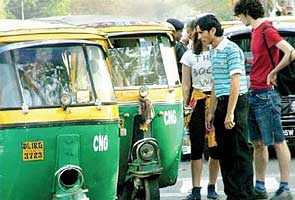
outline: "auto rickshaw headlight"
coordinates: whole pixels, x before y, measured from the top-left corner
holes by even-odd
[[[140,155],[143,160],[147,161],[151,160],[154,154],[155,150],[154,146],[152,144],[147,143],[143,144],[140,148],[139,153],[140,151]]]
[[[143,87],[140,87],[139,91],[139,95],[143,98],[147,97],[147,96],[149,92],[149,88],[145,86],[141,86]]]
[[[68,107],[72,102],[72,98],[70,94],[66,93],[64,93],[61,95],[61,99],[60,100],[63,107],[64,108]]]

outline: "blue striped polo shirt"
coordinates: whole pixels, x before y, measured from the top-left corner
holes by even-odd
[[[245,94],[248,90],[247,78],[245,71],[245,62],[244,55],[242,51],[237,44],[231,41],[224,37],[219,44],[215,49],[210,49],[209,53],[209,57],[213,68],[213,75],[214,85],[216,97],[218,97],[226,95],[230,95],[231,79],[231,75],[238,73],[241,75],[240,80],[240,95]]]

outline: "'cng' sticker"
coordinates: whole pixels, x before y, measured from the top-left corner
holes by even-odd
[[[176,110],[167,110],[165,111],[164,112],[164,117],[163,115],[164,119],[164,123],[167,127],[167,125],[172,125],[176,124],[177,120],[176,114]]]
[[[100,151],[98,152],[103,152],[108,150],[108,136],[106,135],[97,135],[94,137],[93,144],[93,148],[95,152]]]

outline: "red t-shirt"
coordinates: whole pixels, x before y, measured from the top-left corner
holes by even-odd
[[[271,25],[272,22],[266,21],[261,24],[255,29],[254,29],[252,33],[251,46],[251,51],[253,56],[252,65],[250,73],[250,88],[260,89],[265,88],[269,88],[273,86],[267,85],[266,80],[268,75],[273,68],[267,49],[264,43],[262,32],[265,25]],[[264,30],[264,31],[268,47],[271,48],[272,55],[275,65],[277,65],[279,61],[279,49],[275,45],[282,40],[282,38],[276,29],[270,27]]]

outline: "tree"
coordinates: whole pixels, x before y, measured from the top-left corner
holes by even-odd
[[[6,13],[5,8],[7,3],[6,0],[2,0],[1,2],[0,0],[0,19],[6,18]]]
[[[180,19],[184,19],[188,17],[193,17],[198,15],[201,13],[214,13],[221,20],[229,20],[233,19],[231,9],[228,5],[228,1],[232,2],[232,0],[181,0],[183,1],[175,0],[0,0],[0,12],[1,10],[1,6],[5,8],[5,12],[1,12],[0,17],[17,18],[22,19],[22,13],[21,2],[24,1],[24,18],[26,19],[36,17],[43,17],[59,15],[78,14],[82,14],[87,15],[91,14],[102,15],[125,15],[139,17],[150,18],[160,20],[165,20],[170,17],[176,17]]]
[[[232,10],[233,9],[228,7],[228,0],[205,0],[207,1],[201,0],[185,0],[183,4],[187,4],[191,5],[192,8],[196,8],[197,12],[197,14],[204,13],[212,13],[216,15],[220,20],[232,20],[234,19]]]
[[[37,17],[44,17],[56,15],[64,15],[69,14],[70,10],[70,6],[71,0],[49,0],[51,1],[46,0],[8,0],[8,2],[5,9],[6,9],[7,17],[10,18],[16,18],[21,19],[22,17],[22,1],[23,1],[24,8],[23,9],[24,13],[24,17],[25,19]]]

